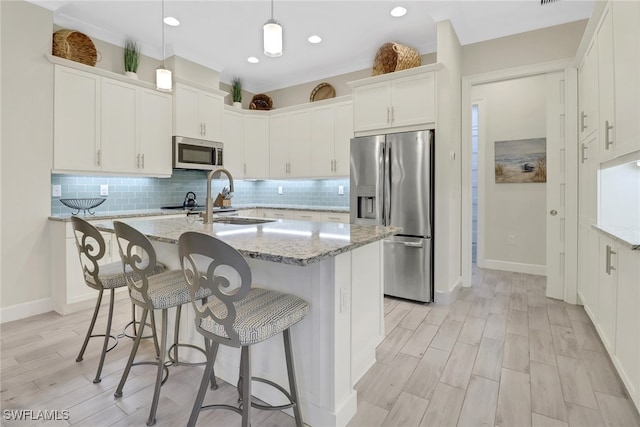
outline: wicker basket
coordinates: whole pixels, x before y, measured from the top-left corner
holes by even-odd
[[[65,29],[57,30],[53,35],[53,55],[95,67],[97,60],[97,52],[95,46],[89,37],[84,34],[77,31]]]
[[[252,100],[249,106],[249,110],[271,110],[273,106],[272,99],[268,95],[264,94],[258,94],[253,96]]]
[[[382,45],[375,56],[372,74],[374,76],[416,67],[421,65],[421,58],[417,50],[411,47],[403,45],[394,42],[390,42]]]

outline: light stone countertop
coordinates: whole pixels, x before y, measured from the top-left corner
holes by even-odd
[[[631,250],[640,250],[640,227],[631,227],[596,224],[591,226],[602,233],[618,242],[631,248]]]
[[[200,232],[214,236],[234,247],[245,257],[286,264],[305,266],[346,252],[398,233],[402,229],[395,227],[371,226],[291,220],[280,220],[250,225],[236,225],[221,223],[205,224],[193,217],[144,220],[137,220],[130,224],[153,241],[176,244],[181,234],[188,231]],[[94,224],[100,231],[114,232],[112,222]]]

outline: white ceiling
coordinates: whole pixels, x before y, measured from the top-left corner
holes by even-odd
[[[167,57],[176,55],[219,71],[221,81],[229,83],[233,76],[240,76],[247,91],[264,92],[371,67],[378,48],[385,42],[394,41],[415,47],[422,55],[436,51],[436,22],[450,19],[463,45],[588,18],[594,6],[594,0],[561,0],[543,5],[537,0],[486,1],[482,0],[450,1],[422,1],[412,0],[376,1],[298,0],[294,1],[274,0],[274,17],[284,28],[284,55],[278,58],[267,58],[262,51],[262,25],[270,16],[270,0],[199,0],[165,0],[165,15],[178,17],[182,24],[177,27],[165,26],[165,49]],[[101,0],[28,0],[54,11],[54,24],[80,31],[94,38],[122,46],[128,37],[141,44],[142,54],[162,59],[162,5],[160,0]],[[406,7],[409,11],[403,18],[392,18],[388,12],[397,4]],[[321,35],[323,43],[312,46],[306,38],[313,34]],[[256,56],[261,60],[258,64],[247,63],[248,56]]]

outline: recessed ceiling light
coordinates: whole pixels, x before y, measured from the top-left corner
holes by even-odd
[[[254,64],[259,62],[259,59],[256,57],[252,57],[254,56],[247,58],[247,61],[250,63]]]
[[[322,38],[320,36],[316,35],[310,35],[312,36],[308,37],[308,41],[313,44],[317,44],[321,42],[322,40]]]
[[[399,6],[393,8],[390,13],[392,17],[400,17],[404,16],[407,12],[407,9],[403,7]]]
[[[180,24],[180,22],[177,18],[170,16],[163,18],[164,23],[170,26],[179,26]]]

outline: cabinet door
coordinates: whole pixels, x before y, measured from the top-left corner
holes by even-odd
[[[587,295],[587,301],[589,301],[590,316],[595,325],[599,321],[599,304],[598,300],[599,296],[599,291],[600,269],[601,264],[600,259],[600,240],[598,232],[589,225],[588,227],[587,268],[587,287],[586,291]]]
[[[203,138],[202,131],[203,131],[202,124],[199,113],[199,95],[200,91],[185,85],[177,83],[175,88],[174,103],[174,115],[175,113],[174,130],[176,135],[201,139]]]
[[[245,169],[245,178],[266,179],[269,175],[269,117],[266,115],[246,115],[244,118],[244,147]]]
[[[289,113],[285,113],[270,116],[269,141],[269,176],[272,178],[283,178],[288,176],[289,168],[289,155],[288,151],[289,147]]]
[[[310,139],[309,116],[309,111],[305,109],[301,111],[296,111],[289,114],[289,172],[288,176],[293,177],[305,177],[309,176],[310,164]]]
[[[79,71],[56,65],[55,70],[54,103],[54,148],[53,169],[58,170],[87,171],[100,171],[99,149],[100,127],[100,77],[92,74]]]
[[[294,219],[298,220],[311,221],[319,222],[322,221],[322,213],[318,212],[308,211],[294,211]]]
[[[324,107],[311,109],[309,118],[310,128],[310,148],[312,161],[310,167],[310,176],[320,177],[334,175],[335,146],[336,124],[334,106],[326,106]]]
[[[102,83],[101,145],[102,157],[102,170],[106,172],[127,173],[137,173],[140,163],[140,158],[138,154],[138,133],[137,125],[139,121],[137,105],[138,91],[137,87],[120,81],[103,78]]]
[[[349,213],[340,213],[330,212],[326,212],[322,214],[322,221],[327,222],[344,223],[348,224],[350,222],[350,218]]]
[[[221,141],[222,135],[222,116],[224,105],[222,97],[217,95],[204,92],[200,92],[199,97],[199,110],[200,120],[202,123],[202,139],[213,141]]]
[[[392,103],[391,122],[393,127],[405,126],[435,122],[435,72],[426,73],[392,80]]]
[[[240,178],[244,177],[244,163],[243,118],[242,114],[225,110],[223,124],[223,136],[222,140],[224,144],[223,159],[223,166],[231,172],[234,177]]]
[[[607,348],[611,353],[615,353],[616,320],[617,292],[617,270],[618,250],[611,240],[601,237],[600,242],[600,255],[599,266],[600,264],[598,298],[599,302],[598,319],[598,324],[603,342]]]
[[[620,375],[636,405],[640,407],[640,328],[637,327],[640,323],[640,285],[640,252],[621,247],[619,255],[617,314],[616,341],[616,358],[621,369]]]
[[[354,131],[360,131],[382,129],[390,127],[391,89],[391,84],[388,82],[382,82],[354,88],[353,95],[354,117]]]
[[[353,104],[350,102],[335,105],[335,131],[334,154],[334,175],[343,176],[349,176],[350,172],[350,141],[353,136]]]
[[[264,210],[263,214],[265,218],[278,219],[294,219],[294,211],[290,210],[287,210],[279,209],[277,210]]]
[[[171,95],[153,90],[140,88],[139,112],[140,164],[139,172],[146,175],[172,175],[172,141],[171,137],[172,131],[171,123],[172,109],[172,100]]]
[[[600,144],[600,160],[605,161],[616,156],[616,148],[615,135],[617,131],[614,121],[614,96],[615,92],[614,81],[614,73],[613,28],[610,4],[605,10],[597,32],[598,68],[598,91],[599,121],[598,128]]]
[[[636,1],[623,2],[617,1],[611,3],[614,23],[613,32],[614,43],[615,109],[615,146],[617,155],[621,155],[635,151],[640,150],[640,95],[640,2]]]
[[[595,38],[591,43],[586,52],[581,65],[578,71],[579,91],[579,135],[581,141],[590,135],[594,133],[598,126],[598,50]]]

